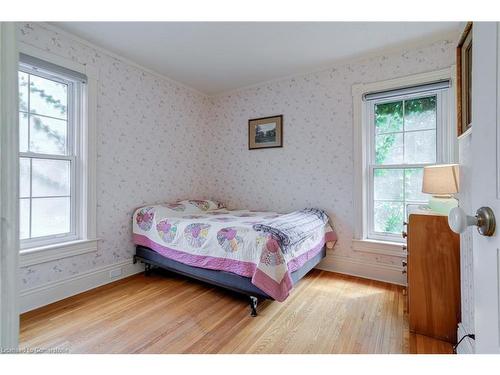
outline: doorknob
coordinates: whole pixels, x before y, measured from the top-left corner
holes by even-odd
[[[494,234],[496,225],[494,213],[490,207],[482,207],[477,210],[475,216],[467,215],[461,207],[456,207],[449,211],[448,220],[450,228],[456,233],[463,233],[467,226],[475,225],[481,235],[487,236],[491,236]]]

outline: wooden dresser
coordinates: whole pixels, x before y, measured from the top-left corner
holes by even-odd
[[[460,300],[460,237],[449,228],[446,216],[426,213],[411,213],[407,225],[407,232],[403,232],[403,237],[407,237],[407,248],[408,256],[406,264],[408,280],[408,307],[410,332],[428,336],[455,344],[457,340],[457,327],[460,320],[461,311]]]

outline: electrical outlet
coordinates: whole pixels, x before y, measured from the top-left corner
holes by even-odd
[[[118,277],[122,275],[122,270],[123,269],[120,268],[116,269],[109,271],[109,274],[110,278],[114,278]]]

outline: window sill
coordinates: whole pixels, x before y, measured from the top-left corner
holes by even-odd
[[[67,242],[45,246],[20,250],[20,261],[19,263],[20,267],[25,267],[61,259],[65,258],[97,251],[97,245],[98,239],[94,239],[90,240],[80,240]]]
[[[402,243],[383,241],[373,240],[367,239],[359,240],[353,239],[352,244],[353,250],[366,253],[371,253],[402,258],[406,258],[407,254],[407,251],[403,249],[404,244]]]

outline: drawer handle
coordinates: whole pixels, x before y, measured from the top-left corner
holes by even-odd
[[[405,267],[407,266],[407,261],[402,260],[404,261],[402,261],[402,266]]]
[[[403,273],[401,274],[406,274],[407,272],[406,268],[405,270],[404,268],[401,272]]]
[[[407,232],[406,231],[402,231],[402,237],[405,238],[407,237]]]

